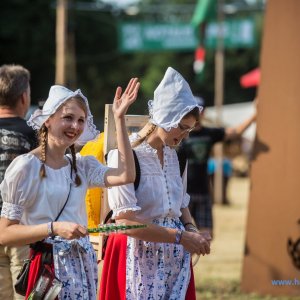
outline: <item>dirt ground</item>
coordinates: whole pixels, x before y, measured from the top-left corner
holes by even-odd
[[[197,300],[204,300],[208,299],[217,300],[273,300],[282,300],[297,299],[290,297],[283,297],[261,296],[253,294],[244,294],[240,292],[240,280],[242,271],[243,253],[247,215],[250,182],[249,178],[234,177],[229,181],[228,192],[228,197],[230,200],[230,205],[226,206],[215,204],[213,209],[214,221],[214,239],[211,245],[211,254],[200,258],[197,264],[194,268],[195,278],[197,293]]]
[[[245,238],[245,230],[246,224],[250,182],[247,177],[234,177],[229,181],[228,190],[228,197],[230,200],[230,205],[226,206],[215,204],[213,209],[214,219],[214,239],[211,246],[211,254],[200,258],[197,264],[194,268],[196,288],[197,292],[197,300],[284,300],[297,299],[290,297],[283,297],[261,296],[253,294],[243,294],[240,290],[240,281],[242,269],[243,254],[243,250]],[[101,272],[101,263],[99,269],[99,276]]]

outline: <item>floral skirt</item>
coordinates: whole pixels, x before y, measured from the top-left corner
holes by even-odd
[[[100,289],[100,300],[114,299],[141,300],[148,299],[181,300],[188,299],[190,300],[195,299],[195,291],[194,287],[193,276],[191,281],[191,261],[190,254],[184,250],[183,246],[170,243],[156,243],[143,241],[117,234],[109,237],[105,256]],[[168,218],[154,219],[152,223],[166,227],[184,229],[179,219]]]

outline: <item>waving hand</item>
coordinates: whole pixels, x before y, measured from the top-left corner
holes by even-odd
[[[113,105],[113,110],[115,117],[121,117],[125,115],[127,111],[129,106],[136,100],[138,91],[140,86],[140,83],[138,82],[138,78],[132,78],[129,82],[125,90],[122,95],[122,88],[118,87],[116,91],[114,100]]]

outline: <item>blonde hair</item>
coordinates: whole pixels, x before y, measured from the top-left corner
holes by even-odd
[[[157,126],[156,125],[149,122],[146,124],[150,124],[150,128],[149,129],[146,133],[145,136],[143,136],[138,139],[132,143],[131,144],[132,148],[134,148],[143,143],[148,136],[153,133]]]
[[[39,131],[38,135],[39,139],[39,143],[41,147],[41,155],[40,160],[42,163],[39,174],[40,174],[41,179],[42,178],[46,177],[45,163],[46,159],[46,151],[47,145],[48,131],[47,127],[43,124]]]

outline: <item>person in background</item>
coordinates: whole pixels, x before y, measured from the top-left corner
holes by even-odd
[[[230,151],[226,150],[230,148],[230,140],[225,140],[223,149],[222,168],[223,168],[222,173],[223,182],[222,187],[222,204],[225,205],[230,205],[230,202],[228,198],[227,191],[229,179],[231,178],[233,171],[232,162],[230,156],[227,154],[230,154]],[[208,159],[208,168],[207,170],[210,181],[211,190],[211,194],[213,195],[214,187],[214,178],[217,167],[217,163],[216,159],[212,156]]]
[[[195,128],[183,142],[178,150],[178,154],[181,160],[186,159],[188,160],[187,191],[191,198],[189,206],[191,214],[199,231],[208,231],[212,237],[213,233],[213,226],[212,203],[208,172],[208,161],[213,145],[219,142],[230,140],[240,137],[243,133],[256,119],[256,112],[239,125],[234,127],[229,128],[219,127],[221,128],[203,126],[201,123],[203,116],[204,110],[201,111],[198,125]],[[199,105],[205,106],[204,100],[199,97],[195,97]]]
[[[34,130],[28,126],[24,118],[30,105],[30,72],[22,66],[18,65],[2,65],[0,68],[0,183],[3,180],[5,172],[9,165],[17,156],[28,152],[37,146],[37,139]],[[17,276],[23,264],[23,260],[28,258],[29,252],[28,246],[14,247],[0,245],[0,299],[21,299],[25,298],[14,292],[14,284]],[[2,208],[2,198],[0,194],[0,213]]]
[[[149,108],[150,120],[140,132],[131,135],[131,142],[140,166],[140,179],[138,187],[135,191],[134,183],[113,188],[108,190],[108,199],[109,205],[113,212],[113,218],[118,222],[125,223],[138,222],[147,224],[146,228],[138,230],[131,230],[125,234],[116,234],[109,236],[105,253],[100,289],[100,300],[123,299],[131,300],[152,299],[187,299],[191,300],[195,299],[195,292],[194,279],[191,270],[191,254],[205,255],[210,253],[210,237],[200,234],[193,225],[191,216],[188,209],[189,197],[186,193],[186,176],[181,177],[179,163],[175,148],[181,141],[194,127],[199,117],[199,107],[185,79],[173,68],[169,67],[160,83],[154,92],[154,100],[150,100],[148,104]],[[111,150],[108,156],[108,166],[115,167],[118,163],[118,154],[116,150]]]
[[[59,299],[96,299],[97,287],[97,264],[96,255],[88,236],[85,196],[88,187],[108,187],[133,182],[135,177],[134,159],[125,125],[125,115],[129,106],[136,100],[139,85],[138,78],[133,78],[129,83],[123,94],[121,87],[117,88],[113,105],[113,110],[116,127],[118,149],[120,158],[117,168],[109,168],[98,162],[94,156],[82,156],[75,152],[75,143],[84,144],[88,141],[96,138],[99,133],[96,129],[87,99],[80,90],[72,91],[63,86],[55,85],[50,88],[49,95],[42,110],[36,110],[27,123],[39,131],[40,145],[29,153],[21,155],[14,159],[7,169],[3,180],[0,186],[3,204],[0,222],[0,245],[4,246],[32,244],[38,242],[38,248],[31,249],[31,262],[26,297],[30,294],[44,264],[40,262],[47,258],[47,263],[50,267],[52,272],[63,285],[59,295]]]

